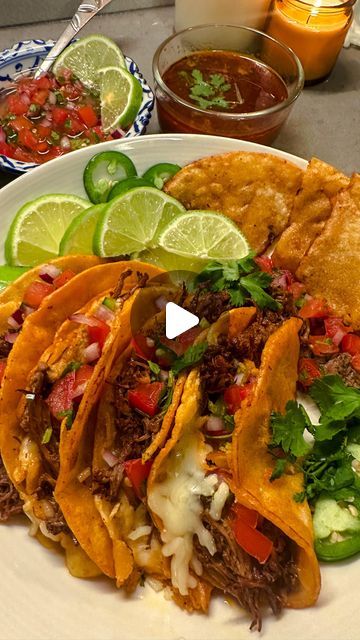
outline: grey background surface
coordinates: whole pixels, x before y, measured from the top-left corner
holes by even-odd
[[[290,116],[273,146],[307,159],[316,156],[336,166],[349,174],[355,171],[360,171],[360,49],[351,47],[342,51],[331,77],[325,82],[314,87],[305,89],[297,101]],[[157,46],[173,32],[174,11],[172,5],[147,9],[135,10],[97,16],[83,31],[84,35],[91,33],[102,33],[114,39],[121,47],[123,51],[135,59],[148,82],[153,86],[152,69],[152,59]],[[0,28],[0,49],[8,47],[20,40],[35,38],[56,38],[64,27],[64,22],[57,21],[11,27]],[[155,111],[147,133],[157,133],[159,129]],[[0,187],[11,179],[9,175],[0,172]],[[9,0],[0,0],[1,9],[5,3]],[[65,1],[63,5],[70,4]]]

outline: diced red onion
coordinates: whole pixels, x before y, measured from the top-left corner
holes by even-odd
[[[242,385],[244,378],[244,374],[243,372],[241,373],[236,374],[234,379],[234,383],[239,386]]]
[[[72,110],[76,109],[76,105],[74,103],[70,102],[68,102],[67,107],[68,110]]]
[[[35,311],[35,309],[30,306],[24,304],[23,303],[21,307],[23,314],[24,318],[25,318],[29,315]]]
[[[68,319],[76,323],[91,326],[98,326],[98,323],[97,319],[93,317],[89,317],[85,315],[80,313],[75,313],[77,314],[72,314]]]
[[[76,399],[81,397],[84,394],[88,381],[86,381],[76,387],[73,391],[72,395],[72,399]]]
[[[23,323],[24,319],[23,314],[20,308],[18,308],[8,319],[8,325],[12,328],[16,330],[20,328]]]
[[[118,127],[116,130],[111,133],[113,134],[111,134],[114,139],[119,139],[125,136],[125,131],[119,128]]]
[[[161,381],[166,382],[168,380],[169,374],[167,371],[161,369],[159,377]]]
[[[30,96],[23,92],[22,94],[21,92],[20,98],[21,102],[26,106],[28,106],[32,103],[31,102]]]
[[[18,333],[14,332],[8,332],[4,337],[5,340],[9,343],[13,344],[16,340],[18,336]]]
[[[159,296],[155,301],[155,305],[159,310],[163,310],[168,302],[168,300],[164,297],[166,296]]]
[[[205,425],[205,431],[214,435],[220,432],[221,434],[224,430],[224,423],[221,417],[212,415],[207,419],[207,421]]]
[[[85,348],[83,353],[86,363],[90,363],[96,360],[100,357],[101,353],[100,347],[98,342],[94,342],[89,345],[89,346]]]
[[[154,347],[155,345],[155,341],[151,338],[150,337],[146,337],[146,345],[150,348]]]
[[[44,118],[42,122],[41,121],[42,126],[47,127],[51,127],[52,125],[52,120],[50,114],[47,114],[46,118]]]
[[[95,312],[94,315],[95,317],[104,322],[109,324],[110,323],[114,320],[115,315],[113,311],[104,305],[102,303]]]
[[[118,463],[118,459],[111,451],[107,450],[105,450],[104,452],[103,450],[102,456],[105,462],[112,468]]]
[[[61,271],[60,269],[59,269],[55,266],[51,264],[44,264],[39,271],[39,276],[42,280],[51,284],[56,277],[60,275]]]
[[[341,342],[345,335],[347,335],[347,331],[345,331],[339,328],[338,330],[332,338],[331,338],[333,343],[337,346],[339,346]]]
[[[61,137],[60,142],[60,147],[63,149],[69,149],[71,148],[71,144],[70,141],[68,137],[64,135],[64,136]]]
[[[48,100],[51,105],[55,105],[57,101],[56,99],[56,95],[53,92],[49,92],[48,99]]]

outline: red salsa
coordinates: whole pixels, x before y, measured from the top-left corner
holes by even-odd
[[[64,77],[59,80],[52,74],[48,73],[35,80],[31,77],[22,78],[16,82],[16,90],[6,95],[0,102],[0,153],[20,161],[42,163],[73,150],[114,138],[102,130],[101,126],[99,97],[64,69]]]
[[[221,114],[248,114],[270,108],[288,99],[287,87],[277,72],[260,60],[237,52],[221,50],[207,50],[193,53],[177,61],[164,72],[163,79],[166,86],[181,99],[193,106],[208,111],[209,117],[196,110],[174,101],[160,92],[157,97],[160,123],[164,131],[176,131],[206,133],[252,139],[262,141],[262,136],[269,134],[267,139],[273,138],[281,123],[277,115],[267,114],[262,117],[248,121],[237,119],[227,119]],[[256,138],[259,130],[261,135]]]

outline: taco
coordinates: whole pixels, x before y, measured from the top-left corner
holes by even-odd
[[[284,411],[286,402],[295,396],[299,347],[298,331],[302,321],[292,318],[278,324],[264,323],[255,309],[243,308],[230,311],[209,329],[206,339],[208,346],[200,366],[192,370],[187,379],[171,436],[153,464],[147,486],[147,503],[161,536],[162,554],[171,562],[171,580],[174,593],[188,599],[204,583],[234,597],[252,617],[252,626],[260,630],[262,609],[269,606],[275,614],[287,606],[309,606],[316,601],[320,585],[319,570],[313,546],[311,513],[307,504],[293,502],[293,493],[303,480],[300,474],[284,477],[281,491],[275,504],[275,489],[269,480],[274,466],[266,445],[270,442],[269,424],[271,411]]]
[[[128,328],[129,310],[136,290],[145,284],[148,277],[159,273],[158,269],[133,262],[124,262],[94,267],[73,278],[69,284],[53,294],[40,308],[29,316],[9,356],[4,379],[0,422],[1,452],[9,476],[24,501],[24,510],[42,534],[65,547],[68,555],[73,556],[72,534],[53,496],[59,468],[59,440],[62,428],[66,431],[82,421],[84,412],[95,403],[102,389],[102,383],[111,363],[111,359]],[[90,575],[87,566],[84,574]],[[79,311],[79,303],[84,305]],[[143,272],[136,271],[140,266]]]
[[[142,572],[162,575],[164,570],[159,541],[152,538],[153,529],[144,504],[145,485],[154,457],[164,444],[171,430],[176,410],[179,404],[185,380],[185,374],[176,375],[170,369],[174,352],[169,345],[180,355],[189,345],[195,334],[180,342],[168,341],[165,336],[165,314],[162,310],[139,328],[125,348],[119,342],[116,357],[106,379],[103,393],[96,414],[88,407],[87,420],[82,420],[72,432],[64,432],[60,448],[60,473],[55,492],[56,499],[69,525],[86,552],[105,574],[115,578],[118,586],[125,585],[128,590],[135,587]],[[141,307],[151,308],[151,292],[145,289],[140,293]],[[182,292],[177,287],[171,300],[177,300]],[[155,287],[155,297],[164,296]],[[108,535],[99,535],[105,525]]]

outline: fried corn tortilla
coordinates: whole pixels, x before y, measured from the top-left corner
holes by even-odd
[[[326,220],[330,217],[333,205],[332,201],[339,191],[348,187],[350,179],[333,167],[313,157],[303,175],[301,191],[295,197],[293,210],[290,217],[290,225],[283,232],[275,247],[272,257],[275,266],[295,272],[300,262],[307,252],[315,239],[321,232],[324,227]]]
[[[350,322],[355,330],[360,330],[360,174],[355,174],[348,189],[340,192],[335,201],[333,210],[320,235],[315,239],[308,252],[301,262],[296,272],[296,276],[304,283],[307,292],[313,296],[325,299],[335,314]]]
[[[303,171],[287,161],[270,154],[243,152],[232,152],[202,159],[187,165],[165,184],[165,191],[182,202],[187,209],[207,209],[221,212],[234,220],[246,237],[252,249],[261,252],[287,227],[292,209],[295,195],[300,187]]]
[[[313,546],[313,534],[312,519],[309,507],[306,501],[299,503],[294,500],[294,494],[303,490],[303,475],[299,473],[288,474],[270,483],[270,479],[274,466],[274,458],[269,454],[267,446],[271,439],[270,428],[270,417],[272,412],[284,412],[287,401],[295,397],[299,348],[298,332],[301,326],[300,319],[291,318],[270,336],[265,346],[251,404],[240,409],[235,415],[235,430],[233,438],[232,462],[234,481],[234,491],[239,501],[250,509],[254,509],[272,522],[296,544],[297,551],[296,560],[300,585],[299,589],[284,596],[284,605],[288,607],[300,608],[309,606],[315,603],[320,589],[320,575],[318,563]]]

